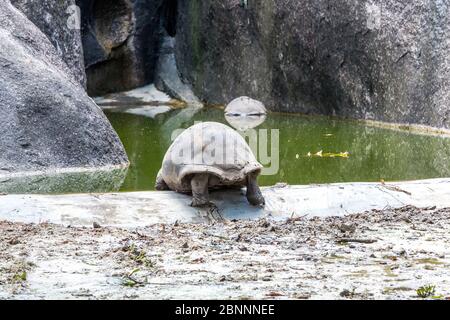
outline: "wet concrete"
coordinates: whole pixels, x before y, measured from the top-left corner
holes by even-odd
[[[438,208],[450,207],[450,179],[434,179],[417,181],[392,183],[354,183],[296,186],[279,185],[262,189],[266,200],[265,208],[251,207],[246,200],[244,190],[231,190],[212,192],[211,199],[218,208],[219,213],[226,219],[256,219],[268,217],[278,220],[299,216],[318,217],[339,216],[390,207],[397,208],[409,205],[420,207],[436,206]],[[0,195],[0,219],[14,222],[35,223],[45,222],[76,226],[91,226],[95,221],[103,226],[128,227],[139,227],[159,223],[198,223],[211,220],[210,211],[205,209],[200,210],[190,207],[191,197],[173,192],[144,192],[95,194],[50,195]]]
[[[0,193],[29,194],[45,194],[66,193],[91,192],[114,192],[119,191],[127,175],[128,167],[118,166],[104,166],[106,167],[86,168],[70,168],[56,169],[44,171],[37,171],[10,173],[0,173]]]

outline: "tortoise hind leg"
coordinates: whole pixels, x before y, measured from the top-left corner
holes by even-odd
[[[247,191],[246,196],[250,204],[254,205],[255,206],[264,206],[265,204],[265,200],[257,183],[257,175],[256,173],[252,173],[247,176]]]
[[[191,181],[192,195],[193,197],[192,201],[191,206],[196,207],[201,207],[209,205],[209,194],[208,190],[209,180],[209,175],[205,173],[200,174],[196,174],[192,177]]]
[[[170,190],[170,189],[167,185],[162,177],[161,171],[160,171],[157,176],[155,185],[155,189],[159,191],[161,191]]]

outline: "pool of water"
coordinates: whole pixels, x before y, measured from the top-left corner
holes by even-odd
[[[370,181],[394,181],[446,177],[450,177],[450,139],[438,136],[420,135],[407,132],[371,127],[358,122],[332,119],[327,117],[314,117],[289,114],[269,114],[263,124],[259,125],[256,129],[266,129],[271,142],[272,129],[279,129],[279,147],[275,156],[268,145],[269,154],[272,158],[272,163],[267,165],[273,169],[273,174],[260,176],[259,185],[271,185],[281,182],[292,184],[301,184]],[[128,113],[124,111],[108,111],[107,115],[120,137],[127,151],[131,164],[120,191],[131,191],[154,190],[154,182],[166,150],[170,146],[172,134],[175,130],[189,127],[197,121],[215,121],[227,124],[222,110],[214,108],[207,108],[199,110],[183,109],[159,114],[151,111],[150,116]],[[280,164],[274,165],[278,156]]]

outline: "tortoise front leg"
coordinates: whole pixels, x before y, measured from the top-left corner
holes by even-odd
[[[247,191],[246,196],[250,204],[254,205],[255,206],[259,206],[257,205],[264,206],[265,204],[265,200],[257,183],[257,175],[256,173],[252,173],[247,176]]]
[[[192,194],[193,198],[192,201],[191,206],[196,207],[201,207],[205,206],[209,204],[209,194],[208,190],[209,180],[209,175],[205,173],[200,174],[196,174],[192,177],[191,182]]]
[[[170,189],[165,182],[162,176],[162,174],[161,169],[158,173],[155,185],[155,189],[159,191],[170,190]]]

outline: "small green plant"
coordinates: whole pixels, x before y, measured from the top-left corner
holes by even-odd
[[[25,282],[27,279],[27,275],[26,271],[22,271],[20,272],[16,272],[18,273],[14,274],[13,279],[14,282]]]
[[[148,258],[147,257],[145,251],[141,250],[138,249],[135,245],[136,244],[131,244],[128,248],[128,250],[130,254],[131,259],[135,261],[135,262],[148,268],[154,268],[154,264],[152,260]]]
[[[436,286],[434,285],[427,285],[421,287],[416,290],[417,295],[421,298],[428,298],[434,296],[436,291]]]
[[[140,281],[139,281],[132,276],[140,271],[140,269],[136,268],[138,269],[135,269],[123,277],[122,285],[128,287],[133,287],[140,286],[144,285],[144,282]]]
[[[141,252],[136,252],[134,257],[133,260],[137,262],[139,264],[141,264],[148,268],[153,268],[154,266],[153,262],[149,259],[146,257],[146,253],[143,251],[139,251]]]
[[[138,285],[138,284],[135,280],[129,279],[124,279],[122,283],[123,286],[128,287],[134,287]]]

